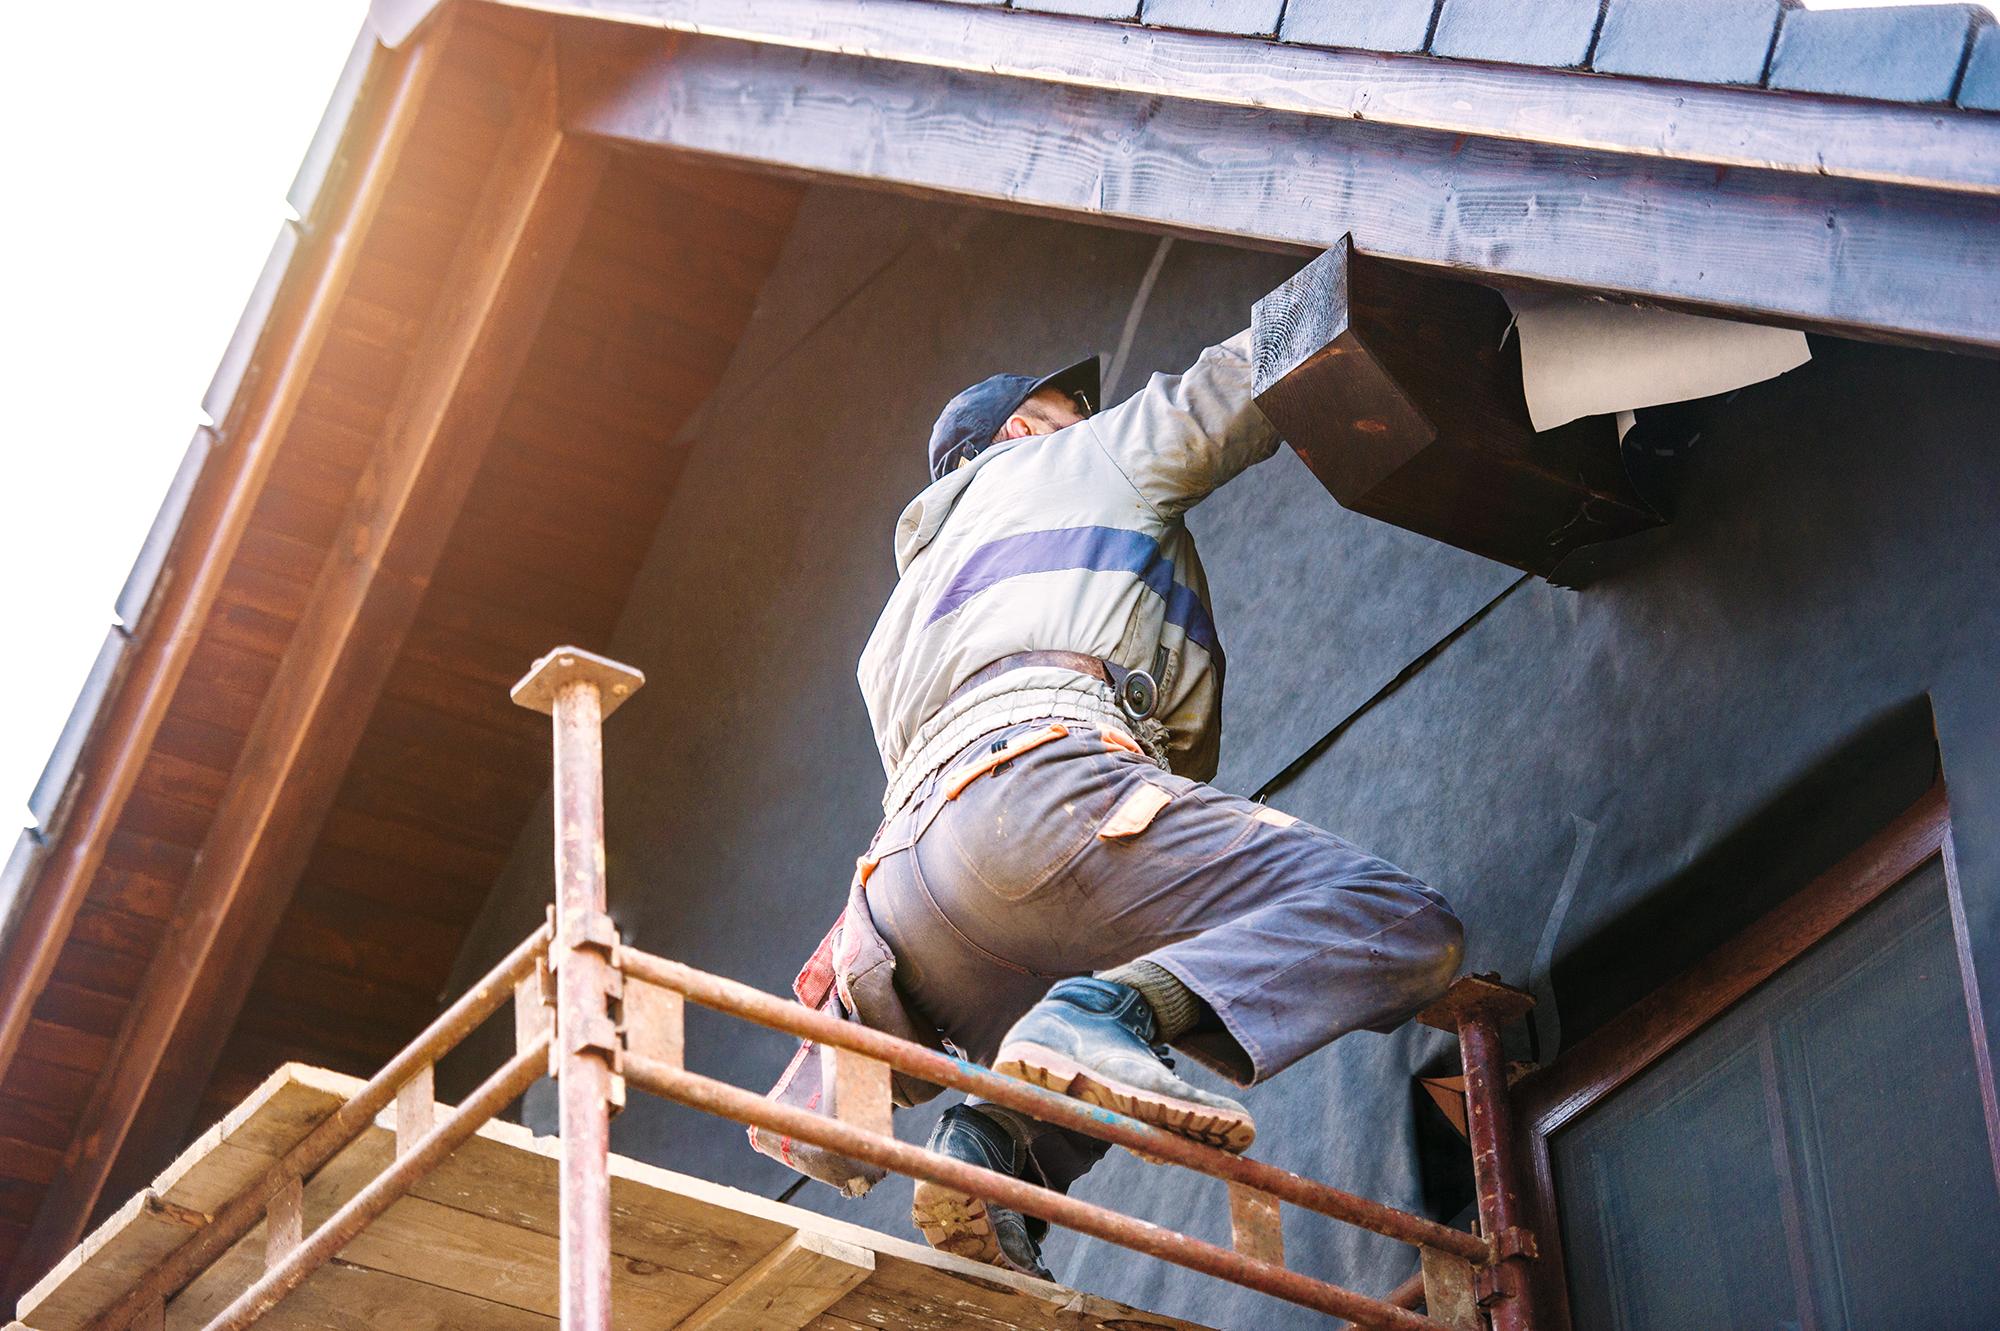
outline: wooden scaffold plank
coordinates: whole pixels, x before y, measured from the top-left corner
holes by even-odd
[[[985,1331],[1202,1331],[1196,1325],[987,1266],[716,1184],[614,1156],[611,1165],[613,1302],[622,1324],[660,1328],[815,1327],[822,1331],[861,1331],[870,1326],[970,1326]],[[258,1322],[273,1331],[398,1324],[475,1325],[506,1331],[555,1331],[558,1215],[556,1142],[514,1124],[494,1120],[381,1215]],[[21,1302],[22,1320],[36,1331],[83,1331],[226,1198],[260,1178],[361,1083],[294,1064],[282,1070],[90,1238]],[[394,1114],[386,1110],[355,1142],[304,1183],[299,1213],[307,1234],[398,1158]],[[264,1272],[269,1238],[261,1225],[167,1303],[163,1331],[196,1331]]]

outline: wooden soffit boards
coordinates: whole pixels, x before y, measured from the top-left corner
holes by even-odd
[[[970,1261],[713,1183],[611,1156],[613,1306],[634,1326],[863,1331],[869,1327],[973,1326],[1003,1331],[1203,1331],[1193,1324]],[[259,1322],[272,1328],[428,1324],[535,1331],[557,1327],[558,1160],[555,1141],[494,1120],[418,1184]],[[108,1310],[224,1203],[260,1178],[361,1085],[357,1080],[289,1064],[103,1224],[22,1299],[19,1313],[37,1331],[79,1331]],[[393,1111],[305,1184],[302,1210],[307,1230],[320,1223],[395,1158]],[[263,1271],[264,1240],[261,1226],[165,1305],[165,1331],[199,1328]]]
[[[372,224],[382,210],[400,156],[439,60],[437,50],[414,46],[391,62],[359,120],[367,140],[347,171],[341,213],[302,253],[296,291],[288,291],[273,316],[273,341],[280,344],[233,406],[227,445],[203,470],[179,522],[171,574],[152,593],[126,652],[120,682],[99,714],[59,829],[0,951],[0,1083],[13,1065],[33,1010],[53,975],[138,787],[145,767],[219,605],[293,425],[297,420]]]
[[[183,1131],[256,972],[245,960],[262,956],[410,624],[595,192],[603,155],[599,146],[562,135],[555,114],[555,71],[551,54],[520,99],[514,128],[473,216],[389,417],[388,432],[369,463],[223,794],[197,865],[87,1108],[17,1259],[18,1269],[37,1270],[74,1243],[128,1137],[170,1147]]]
[[[1731,89],[1678,87],[1552,71],[1479,68],[1422,58],[1317,50],[904,0],[609,0],[527,6],[561,13],[565,123],[573,131],[665,150],[714,154],[771,167],[979,200],[999,206],[1301,250],[1324,249],[1349,232],[1362,253],[1517,284],[1603,292],[1673,308],[1946,349],[2000,351],[2000,266],[1989,261],[2000,226],[2000,123],[1987,116]]]

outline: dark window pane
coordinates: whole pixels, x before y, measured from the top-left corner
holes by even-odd
[[[1579,1330],[1709,1327],[1866,1331],[1884,1327],[1996,1327],[2000,1318],[2000,1198],[1975,1079],[1968,1020],[1955,954],[1941,867],[1933,861],[1551,1142],[1575,1322]]]

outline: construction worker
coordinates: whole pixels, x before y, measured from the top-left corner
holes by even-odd
[[[867,911],[894,956],[895,992],[920,1020],[993,1069],[1235,1152],[1250,1146],[1256,1128],[1242,1104],[1180,1078],[1162,1052],[1169,1045],[1246,1085],[1263,1081],[1347,1031],[1395,1027],[1447,987],[1461,958],[1462,928],[1442,896],[1400,869],[1296,818],[1203,783],[1216,771],[1224,662],[1185,511],[1280,442],[1253,401],[1248,332],[1210,349],[1182,376],[1159,376],[1121,405],[1098,412],[1095,358],[1048,376],[996,375],[956,396],[938,419],[929,443],[931,483],[901,514],[894,541],[900,579],[863,653],[858,673],[887,775],[886,819],[864,859]],[[988,1103],[949,1108],[929,1141],[932,1150],[1065,1190],[1107,1147]],[[918,1183],[912,1217],[933,1247],[1043,1276],[1040,1223],[935,1184]]]

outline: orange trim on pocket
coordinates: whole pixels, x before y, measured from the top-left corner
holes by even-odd
[[[1001,749],[986,755],[977,762],[953,775],[945,790],[947,800],[955,800],[975,779],[1037,747],[1068,735],[1068,728],[1058,722],[1041,730],[1018,736]]]
[[[1143,757],[1147,756],[1142,748],[1133,737],[1120,730],[1106,728],[1101,733],[1108,748],[1127,751]]]
[[[1174,797],[1173,792],[1148,782],[1143,782],[1131,794],[1126,797],[1098,831],[1098,837],[1104,839],[1118,839],[1132,836],[1146,829],[1161,810],[1167,806]]]

